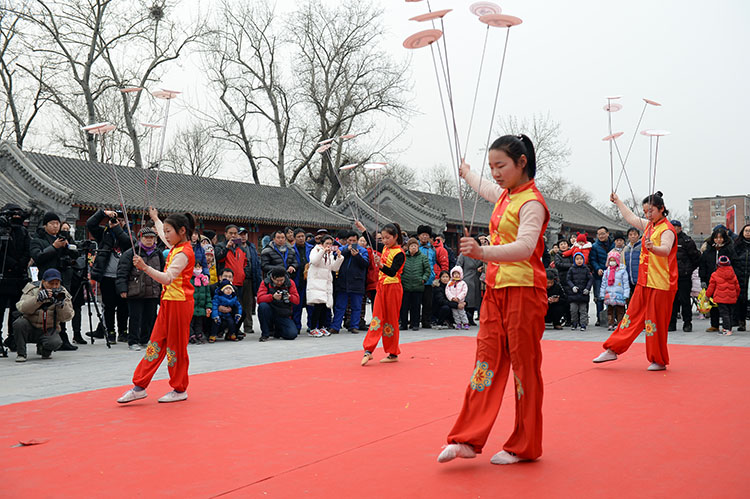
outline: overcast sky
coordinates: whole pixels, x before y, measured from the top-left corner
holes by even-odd
[[[719,0],[710,3],[687,0],[633,0],[626,2],[594,0],[511,0],[498,2],[504,13],[521,17],[524,23],[511,29],[498,113],[521,118],[546,112],[561,124],[563,134],[572,149],[571,164],[564,174],[593,194],[597,202],[607,199],[610,185],[608,145],[600,140],[608,134],[606,113],[602,109],[608,95],[622,95],[623,110],[613,115],[613,130],[626,132],[619,144],[626,150],[643,107],[642,97],[663,103],[663,107],[648,107],[641,128],[666,129],[673,133],[661,140],[656,188],[664,192],[667,207],[686,215],[690,197],[750,193],[747,138],[750,31],[750,2],[739,0]],[[428,23],[416,23],[407,19],[427,11],[427,1],[408,3],[401,0],[377,0],[386,9],[387,47],[397,58],[411,57],[411,79],[415,91],[412,104],[418,112],[396,147],[403,149],[399,161],[419,171],[450,160],[429,48],[409,52],[400,45],[408,35],[430,27]],[[444,18],[460,136],[465,137],[486,27],[469,11],[471,0],[431,0],[432,10],[455,9]],[[467,161],[480,168],[506,29],[493,28],[490,34],[487,57]],[[649,163],[648,138],[638,135],[627,167],[638,196],[646,195]],[[165,76],[165,83],[187,71],[188,67]],[[292,0],[278,0],[280,10],[292,8]],[[620,193],[628,194],[624,181]]]

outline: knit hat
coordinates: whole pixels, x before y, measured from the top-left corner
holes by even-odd
[[[235,289],[229,281],[225,280],[223,280],[220,285],[220,289],[222,292],[228,287],[234,292]]]
[[[52,221],[56,221],[60,222],[60,218],[59,217],[56,213],[52,212],[46,212],[43,217],[42,221],[42,225],[46,225],[48,223]]]
[[[585,232],[583,233],[577,233],[576,242],[585,244],[586,243],[588,242],[587,236]]]
[[[578,251],[574,253],[573,258],[575,262],[575,257],[579,255],[583,258],[583,259],[585,263],[585,255],[580,251]]]
[[[406,247],[407,248],[413,244],[415,244],[418,246],[419,246],[419,242],[416,238],[412,237],[410,238],[409,238],[407,242]]]
[[[731,261],[730,260],[726,255],[721,255],[718,260],[718,264],[721,266],[727,266],[731,265]]]
[[[153,227],[148,226],[141,228],[138,234],[138,237],[151,236],[155,237],[157,236],[157,232],[156,231]]]
[[[613,240],[614,241],[621,239],[621,240],[625,241],[625,236],[624,234],[620,232],[616,232],[614,235]]]
[[[211,245],[207,246],[204,249],[205,254],[209,254],[214,255],[215,253],[214,247]]]
[[[607,258],[607,262],[608,264],[610,258],[614,258],[617,263],[618,267],[620,265],[621,261],[621,255],[619,251],[613,250],[608,253]]]

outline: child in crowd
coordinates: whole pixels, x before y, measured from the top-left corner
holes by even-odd
[[[602,282],[599,292],[599,296],[604,302],[607,307],[608,325],[608,331],[614,331],[616,324],[620,323],[625,313],[626,304],[630,294],[630,290],[629,279],[626,266],[621,260],[621,253],[615,248],[609,252],[607,259],[607,267],[602,277]]]
[[[564,252],[563,251],[563,256],[567,257],[575,254],[579,252],[583,255],[585,264],[588,264],[588,259],[592,246],[592,244],[588,241],[586,233],[578,233],[575,241],[572,245],[571,248]]]
[[[218,280],[217,269],[215,259],[215,252],[213,246],[208,246],[204,248],[205,250],[205,254],[209,272],[208,275],[208,281],[209,285],[217,284]]]
[[[740,286],[730,260],[726,255],[721,255],[718,260],[718,265],[716,271],[711,275],[708,287],[706,292],[706,296],[713,299],[718,306],[719,314],[722,321],[722,328],[719,334],[732,335],[732,313],[734,304],[736,304],[740,294]]]
[[[463,280],[463,269],[456,265],[451,271],[451,279],[445,289],[446,298],[450,301],[457,303],[457,307],[451,310],[453,316],[455,329],[459,330],[464,329],[469,330],[468,318],[465,309],[465,300],[468,290],[468,286]]]
[[[238,332],[238,327],[242,314],[242,308],[238,297],[235,290],[230,281],[224,280],[218,285],[213,300],[213,306],[211,316],[214,322],[211,334],[209,338],[209,343],[214,343],[220,332],[226,331],[225,339],[229,341],[236,341],[244,338],[244,334]],[[221,310],[222,306],[231,309],[228,313]]]
[[[433,311],[437,319],[434,329],[444,329],[449,328],[452,315],[452,310],[458,307],[458,303],[447,299],[446,289],[451,280],[450,275],[447,271],[441,271],[438,278],[433,281]]]
[[[547,283],[547,290],[548,310],[545,319],[545,323],[548,322],[552,323],[554,329],[558,330],[562,330],[562,322],[568,309],[567,304],[567,300],[565,292],[559,281],[559,272],[555,269],[546,269]]]
[[[203,269],[200,261],[196,261],[191,279],[191,283],[194,287],[194,310],[193,317],[190,324],[190,334],[189,343],[194,344],[205,344],[205,338],[203,332],[204,318],[211,316],[211,311],[212,301],[209,286],[208,277],[203,273]]]
[[[614,246],[613,250],[615,250],[622,256],[624,252],[625,248],[625,236],[621,233],[617,232],[614,236]]]
[[[590,298],[589,294],[593,285],[593,276],[589,268],[585,263],[585,255],[580,251],[574,254],[574,265],[569,270],[567,274],[567,284],[570,291],[569,296],[571,319],[571,330],[574,330],[580,326],[580,331],[585,331],[588,324],[588,310]]]

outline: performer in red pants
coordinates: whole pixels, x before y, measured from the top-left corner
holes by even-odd
[[[544,320],[548,307],[546,288],[546,273],[541,259],[545,248],[543,236],[549,221],[549,213],[544,198],[535,185],[536,162],[533,144],[527,136],[508,136],[497,139],[491,146],[488,155],[492,175],[497,185],[480,181],[480,176],[470,171],[469,164],[461,164],[460,175],[481,195],[495,204],[489,227],[491,246],[481,246],[471,237],[462,237],[460,247],[462,254],[487,262],[486,289],[481,308],[475,368],[465,394],[462,409],[447,439],[448,444],[439,455],[438,462],[447,462],[457,457],[472,458],[482,451],[499,411],[510,369],[514,378],[516,419],[513,432],[500,451],[491,458],[492,464],[512,464],[520,461],[537,459],[542,453],[542,411],[543,383],[541,373],[541,340],[545,327]]]
[[[158,213],[152,207],[151,217],[161,238],[171,249],[168,255],[164,272],[159,271],[145,264],[136,251],[133,260],[134,266],[163,285],[159,312],[144,357],[136,368],[133,378],[134,387],[123,394],[116,402],[126,403],[147,397],[146,389],[162,361],[166,355],[170,378],[169,382],[173,390],[160,398],[158,402],[175,402],[187,399],[188,373],[189,361],[187,351],[190,323],[194,312],[193,287],[190,280],[195,262],[195,258],[190,241],[190,237],[194,229],[195,221],[189,213],[183,215],[173,214],[166,218],[163,224],[158,217]]]
[[[383,347],[388,356],[382,359],[380,363],[388,363],[397,362],[400,353],[399,344],[399,322],[401,305],[403,293],[401,282],[401,275],[405,261],[405,256],[401,247],[402,241],[401,229],[397,224],[386,224],[381,231],[384,247],[382,256],[375,256],[375,261],[379,268],[379,274],[375,302],[373,306],[373,318],[363,343],[364,353],[361,363],[363,367],[373,358],[372,354],[382,336]]]
[[[643,199],[643,208],[646,219],[638,218],[613,192],[609,198],[617,205],[626,222],[637,228],[645,228],[642,243],[637,284],[626,313],[618,326],[603,346],[606,350],[592,361],[598,363],[616,360],[618,355],[625,352],[643,330],[646,334],[646,356],[651,363],[647,370],[654,371],[665,370],[669,360],[667,345],[668,326],[671,316],[671,308],[678,285],[678,277],[676,231],[667,219],[668,211],[665,207],[661,191]]]

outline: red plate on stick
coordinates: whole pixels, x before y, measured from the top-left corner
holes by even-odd
[[[609,100],[616,100],[621,98],[623,96],[619,95],[614,95],[616,96],[610,96],[606,97],[608,101]]]
[[[143,90],[143,87],[125,87],[127,88],[122,88],[119,90],[123,93],[130,93],[137,92]]]
[[[323,153],[327,151],[327,150],[331,148],[331,144],[329,143],[322,145],[316,149],[316,153]]]
[[[640,132],[643,135],[651,137],[656,136],[658,137],[668,135],[672,133],[666,130],[651,129],[649,130],[644,130]]]
[[[523,22],[520,18],[513,16],[501,14],[489,14],[478,17],[480,21],[493,27],[502,27],[507,28],[521,24]]]
[[[642,100],[648,104],[655,106],[661,106],[661,104],[655,101],[643,98],[645,99]]]
[[[151,123],[142,122],[141,125],[147,128],[153,128],[151,129],[161,128],[162,126],[161,124]]]
[[[425,47],[437,41],[442,35],[442,31],[435,29],[421,31],[410,36],[403,42],[403,46],[408,49],[416,49]]]
[[[387,165],[387,163],[373,162],[372,163],[368,163],[364,165],[364,168],[368,170],[379,170],[383,168]]]
[[[348,164],[340,167],[339,169],[342,170],[350,170],[356,168],[358,165],[358,163],[354,163],[352,164]]]
[[[96,135],[99,134],[104,134],[113,130],[117,127],[107,122],[103,122],[101,123],[93,124],[82,128],[82,130],[86,131],[87,133]]]
[[[360,134],[344,134],[346,135],[342,135],[338,138],[345,140],[348,140],[356,137]]]
[[[168,100],[174,98],[182,92],[164,89],[156,91],[152,92],[152,94],[155,98]]]
[[[624,132],[617,132],[615,133],[607,136],[602,139],[602,141],[608,141],[613,140],[618,138],[624,134]]]
[[[604,110],[610,112],[616,112],[622,109],[622,105],[615,103],[609,103],[603,107]]]
[[[319,145],[323,145],[328,144],[334,141],[336,139],[334,138],[331,138],[318,142]]]
[[[448,13],[452,11],[452,9],[445,9],[443,10],[435,11],[420,15],[414,17],[409,19],[410,20],[419,22],[423,22],[437,19],[441,19],[443,17]]]
[[[470,11],[474,14],[479,17],[487,15],[496,14],[501,14],[502,10],[500,6],[494,3],[482,1],[473,3],[470,7]]]

